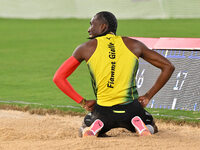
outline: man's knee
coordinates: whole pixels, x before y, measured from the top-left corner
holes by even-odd
[[[151,133],[152,134],[154,134],[158,132],[158,129],[156,125],[155,124],[153,125],[147,124],[146,126]]]
[[[89,113],[85,116],[83,123],[84,121],[84,124],[88,127],[92,125],[90,124],[92,124],[94,120],[92,120],[92,113],[91,112]]]
[[[98,136],[98,134],[101,130],[103,128],[104,124],[100,119],[96,119],[92,124],[91,126],[84,129],[82,135],[83,133],[83,137],[90,136]]]

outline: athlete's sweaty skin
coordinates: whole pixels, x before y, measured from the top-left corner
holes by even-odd
[[[171,63],[171,62],[161,55],[149,49],[142,43],[136,40],[126,37],[122,37],[123,41],[127,47],[135,56],[143,58],[145,60],[161,70],[161,72],[153,86],[144,95],[139,97],[138,100],[144,108],[145,107],[146,107],[149,102],[154,95],[162,88],[169,79],[171,76],[175,68],[174,67]],[[81,63],[84,59],[87,62],[93,54],[97,46],[97,41],[96,39],[92,39],[85,43],[84,43],[76,48],[72,55]],[[95,15],[91,20],[89,30],[88,28],[89,37],[92,38],[102,34],[103,33],[108,29],[108,25],[101,19],[100,19],[98,15]],[[93,106],[96,102],[96,100],[87,100],[84,106],[85,110],[91,111],[93,108]]]

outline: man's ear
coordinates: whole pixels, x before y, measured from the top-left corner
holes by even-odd
[[[101,24],[101,29],[102,33],[106,32],[108,29],[108,25],[106,24]]]

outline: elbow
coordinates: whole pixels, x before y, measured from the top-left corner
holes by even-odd
[[[172,71],[173,73],[175,69],[175,67],[172,63],[170,67],[170,68]]]
[[[61,84],[67,79],[65,77],[61,75],[56,73],[53,78],[53,82],[58,86],[60,86],[60,84]]]
[[[175,66],[170,62],[167,63],[163,66],[161,70],[167,73],[168,74],[172,74],[174,72],[175,68]]]
[[[175,67],[171,62],[170,64],[169,62],[168,67],[169,72],[173,73],[175,69]]]
[[[57,75],[54,75],[53,80],[53,82],[57,85],[59,83],[59,79]]]

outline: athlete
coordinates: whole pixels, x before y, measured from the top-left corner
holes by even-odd
[[[150,114],[144,109],[155,94],[164,86],[171,76],[175,68],[174,67],[169,60],[157,53],[149,49],[142,43],[136,40],[126,37],[116,36],[117,26],[117,19],[111,12],[103,11],[98,13],[91,19],[88,31],[90,40],[87,42],[82,44],[76,48],[71,57],[66,60],[60,67],[55,74],[53,79],[56,85],[67,95],[82,106],[82,107],[91,112],[85,116],[82,127],[80,129],[80,136],[103,136],[108,131],[113,128],[123,127],[132,132],[136,132],[140,135],[150,135],[155,133],[158,131],[151,114]],[[80,64],[84,60],[86,61],[91,75],[92,83],[96,97],[96,100],[87,100],[78,94],[73,88],[67,80],[67,78]],[[160,74],[152,87],[147,93],[141,96],[138,95],[135,79],[139,62],[139,56],[161,70]]]

